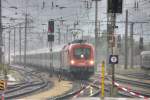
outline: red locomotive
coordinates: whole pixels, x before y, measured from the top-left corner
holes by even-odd
[[[53,73],[53,71],[57,73],[59,72],[61,74],[73,75],[75,77],[85,79],[89,78],[94,72],[94,49],[92,45],[82,40],[76,40],[64,46],[63,49],[61,49],[57,48],[53,50],[52,55],[53,60],[52,61],[53,63],[51,67],[50,64],[50,56],[49,52],[35,53],[27,54],[26,56],[28,60],[26,60],[26,64],[32,66],[41,71],[48,71],[49,73]],[[22,64],[25,62],[21,61],[20,63],[20,57],[18,54],[16,57],[16,62],[14,62],[18,64]],[[24,58],[24,55],[21,55],[22,58]],[[59,47],[61,47],[60,45]]]
[[[88,78],[90,76],[94,73],[94,49],[92,45],[82,40],[76,40],[72,42],[68,45],[64,46],[64,47],[61,52],[61,62],[62,68],[60,69],[65,69],[70,72],[73,76],[78,77]]]

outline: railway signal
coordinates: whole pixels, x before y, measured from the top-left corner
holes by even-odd
[[[107,36],[108,43],[108,47],[107,54],[108,52],[107,58],[109,61],[108,67],[110,63],[111,64],[111,68],[108,68],[108,74],[112,74],[112,85],[111,92],[111,96],[113,96],[114,88],[115,88],[114,86],[114,82],[115,78],[114,73],[115,69],[114,64],[117,64],[118,62],[118,58],[112,55],[115,53],[113,48],[115,47],[115,41],[116,43],[115,38],[115,37],[113,33],[114,33],[116,26],[116,13],[122,13],[122,8],[123,0],[107,0],[107,14],[108,12],[107,20],[108,18],[107,29],[108,33],[107,34],[108,38]],[[126,31],[125,31],[126,33],[128,32]],[[126,25],[127,27],[127,24]],[[109,56],[110,55],[112,56]]]
[[[123,0],[108,0],[107,3],[108,1],[108,5],[107,12],[110,13],[122,13],[122,6]]]
[[[49,42],[53,42],[54,40],[54,33],[53,35],[54,31],[54,20],[52,18],[48,23],[48,34],[49,32],[48,36],[48,40]]]
[[[50,20],[48,23],[48,32],[50,33],[54,33],[54,20]]]
[[[50,52],[50,66],[49,64],[50,68],[50,76],[52,76],[53,70],[53,54],[52,53],[53,49],[54,35],[54,19],[51,19],[48,23],[48,39]]]
[[[54,35],[53,34],[49,34],[48,37],[48,41],[53,42],[54,40]]]

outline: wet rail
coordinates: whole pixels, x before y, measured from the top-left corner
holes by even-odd
[[[39,74],[36,73],[36,74],[26,69],[22,69],[14,68],[12,69],[20,72],[18,73],[25,73],[21,75],[26,79],[21,82],[20,83],[8,86],[8,88],[4,91],[5,97],[5,99],[13,99],[27,95],[34,93],[38,91],[40,91],[46,88],[47,87],[49,87],[50,83],[50,82],[45,79]]]

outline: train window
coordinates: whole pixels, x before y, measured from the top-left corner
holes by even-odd
[[[150,56],[146,55],[143,57],[143,60],[147,60],[150,61]]]
[[[74,57],[80,59],[78,58],[82,59],[83,58],[88,59],[90,56],[90,48],[75,48],[74,51]]]

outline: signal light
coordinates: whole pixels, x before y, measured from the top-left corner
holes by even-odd
[[[107,11],[109,13],[122,13],[122,6],[123,0],[107,0],[108,4]]]
[[[82,59],[84,56],[82,53],[81,55],[80,55]]]
[[[76,62],[73,60],[71,60],[71,64],[74,64]]]
[[[92,61],[91,59],[90,64],[93,65],[94,63],[93,59]]]
[[[48,22],[48,32],[50,33],[54,33],[54,20],[52,20]]]

